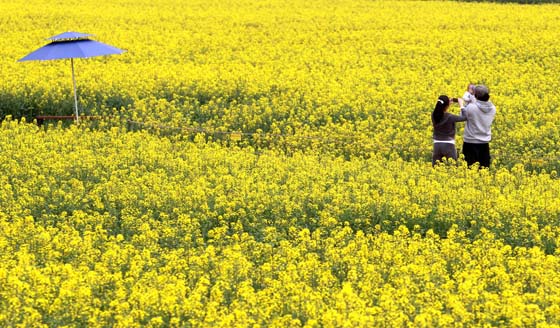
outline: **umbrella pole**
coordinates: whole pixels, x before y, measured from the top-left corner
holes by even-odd
[[[69,58],[71,59],[72,75],[73,84],[74,100],[75,113],[76,117],[76,122],[79,123],[78,103],[77,100],[76,82],[74,69],[74,65],[73,58]]]

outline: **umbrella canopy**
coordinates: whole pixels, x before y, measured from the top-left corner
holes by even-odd
[[[116,54],[120,54],[125,51],[103,43],[89,39],[93,35],[76,32],[66,32],[47,39],[52,42],[36,50],[19,60],[19,61],[42,60],[71,59],[72,72],[74,95],[76,118],[77,121],[79,116],[78,111],[76,87],[73,58],[84,58]]]

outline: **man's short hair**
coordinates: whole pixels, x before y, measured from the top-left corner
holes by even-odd
[[[484,85],[477,85],[475,88],[475,92],[474,94],[476,99],[479,100],[484,101],[488,101],[489,97],[489,92],[488,88]]]

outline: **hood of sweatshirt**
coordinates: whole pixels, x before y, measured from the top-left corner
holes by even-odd
[[[477,100],[476,103],[477,107],[482,111],[485,113],[489,113],[490,112],[495,108],[492,102],[488,101],[483,101]]]

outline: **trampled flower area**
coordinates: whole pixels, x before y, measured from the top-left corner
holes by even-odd
[[[357,327],[560,326],[560,229],[559,130],[560,4],[529,5],[440,1],[238,1],[90,1],[49,3],[18,0],[0,4],[0,72],[0,326],[51,327],[232,327]],[[431,167],[432,131],[430,116],[439,95],[461,97],[469,83],[486,84],[497,109],[490,145],[492,164],[489,169],[468,168],[463,160]],[[36,117],[74,114],[73,86],[69,60],[16,62],[27,54],[49,42],[45,38],[67,31],[92,33],[95,39],[127,51],[118,55],[74,60],[80,121],[32,123]],[[461,151],[464,123],[457,123],[456,147]],[[459,108],[453,104],[448,111],[458,114]]]

